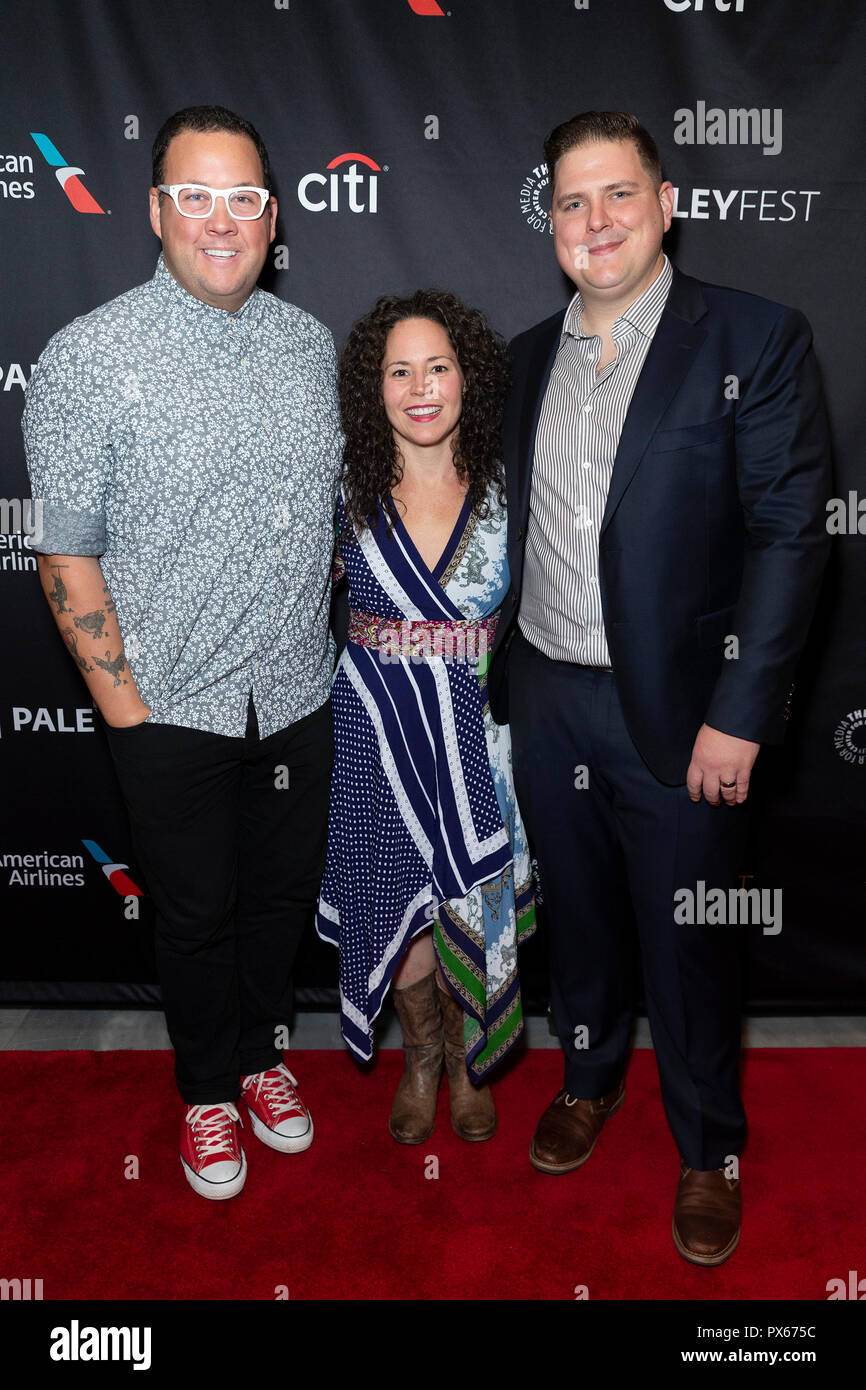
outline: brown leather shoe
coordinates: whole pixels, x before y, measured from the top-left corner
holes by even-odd
[[[530,1159],[533,1165],[542,1172],[554,1174],[566,1173],[579,1167],[590,1157],[606,1119],[620,1107],[624,1099],[624,1079],[616,1089],[596,1100],[573,1099],[566,1090],[560,1091],[541,1117],[530,1145]]]
[[[479,1142],[487,1140],[495,1133],[497,1122],[495,1107],[488,1084],[474,1085],[467,1072],[463,1039],[464,1010],[436,973],[443,1020],[445,1063],[449,1085],[451,1122],[457,1135],[468,1142]]]
[[[718,1266],[733,1253],[739,1241],[741,1218],[740,1180],[726,1178],[724,1170],[693,1170],[683,1163],[676,1196],[672,1231],[676,1248],[686,1260],[704,1266]]]
[[[435,1121],[438,1091],[443,1065],[442,1019],[434,972],[404,989],[394,989],[393,997],[404,1040],[405,1068],[393,1101],[389,1122],[389,1132],[399,1143],[416,1144],[423,1142],[432,1131]]]

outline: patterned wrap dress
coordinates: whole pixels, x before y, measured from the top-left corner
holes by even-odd
[[[349,585],[350,629],[333,684],[335,747],[327,859],[316,919],[318,936],[340,948],[341,1035],[360,1060],[372,1057],[372,1027],[404,951],[414,936],[432,924],[435,953],[445,981],[464,1008],[464,1044],[468,1073],[478,1082],[501,1060],[523,1031],[516,946],[536,929],[529,849],[513,790],[509,728],[494,723],[487,704],[486,677],[498,609],[509,587],[505,512],[492,489],[486,517],[471,509],[469,494],[439,564],[430,572],[399,519],[391,531],[380,505],[375,526],[355,535],[339,499],[337,513],[338,544]]]

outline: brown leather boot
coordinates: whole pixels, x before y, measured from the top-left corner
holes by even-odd
[[[393,1101],[389,1122],[389,1132],[399,1143],[416,1144],[423,1142],[432,1131],[435,1121],[438,1091],[443,1065],[443,1038],[440,1006],[434,972],[406,988],[393,990],[393,999],[402,1030],[405,1055],[405,1068]]]
[[[470,1142],[479,1142],[489,1139],[495,1133],[497,1121],[495,1108],[489,1085],[476,1086],[470,1079],[466,1067],[463,1034],[464,1011],[462,1007],[443,983],[437,973],[437,980],[443,1020],[445,1063],[449,1084],[452,1126],[459,1137]]]

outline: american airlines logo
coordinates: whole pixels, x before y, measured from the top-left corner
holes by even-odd
[[[444,12],[436,0],[408,0],[409,5],[414,14],[424,16],[444,16]]]
[[[143,897],[142,891],[125,872],[129,867],[127,863],[111,861],[110,857],[94,840],[82,839],[83,844],[96,862],[101,866],[103,872],[117,893],[124,897],[130,896]]]
[[[381,166],[370,157],[360,153],[351,152],[338,155],[327,164],[325,172],[312,172],[302,177],[298,185],[298,197],[302,207],[311,212],[339,212],[345,206],[353,213],[378,213],[378,174],[387,170],[387,166]]]
[[[55,172],[57,178],[67,197],[76,211],[83,213],[104,214],[104,210],[95,200],[79,179],[84,176],[84,170],[78,167],[69,165],[46,134],[31,132],[31,136],[40,152]]]

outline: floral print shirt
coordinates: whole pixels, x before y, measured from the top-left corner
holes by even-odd
[[[334,511],[341,452],[333,338],[314,317],[258,288],[234,315],[191,296],[173,277],[160,256],[153,279],[76,320],[49,340],[27,388],[23,427],[32,495],[41,502],[41,530],[32,547],[47,554],[98,556],[116,608],[129,667],[153,721],[243,737],[252,690],[262,738],[311,713],[328,698],[333,666],[333,643],[328,630]]]

